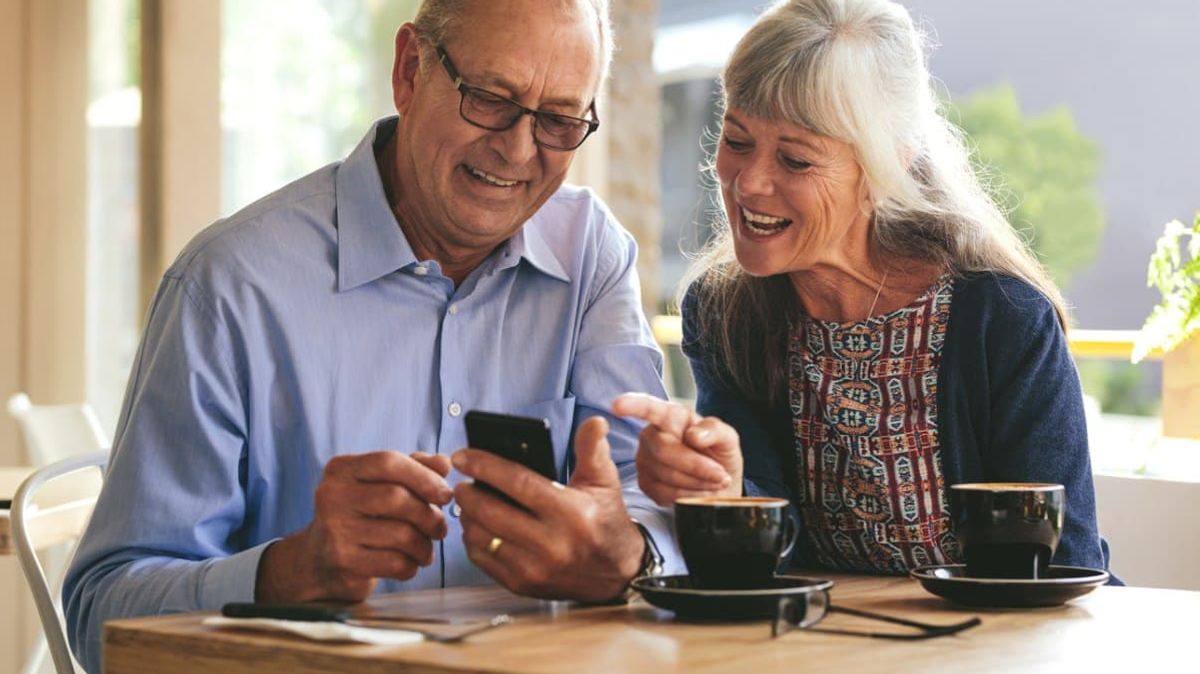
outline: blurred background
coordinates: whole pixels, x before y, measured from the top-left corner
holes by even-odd
[[[36,403],[89,402],[112,435],[149,298],[163,269],[194,232],[298,177],[347,154],[374,119],[392,113],[389,78],[395,29],[415,13],[416,0],[0,0],[0,395],[26,391]],[[1200,4],[1192,0],[1014,0],[984,3],[949,0],[902,0],[935,46],[930,62],[950,116],[970,137],[978,167],[1065,292],[1073,308],[1078,366],[1089,398],[1094,467],[1101,474],[1200,482],[1200,451],[1195,440],[1162,435],[1163,360],[1129,364],[1129,344],[1159,295],[1146,287],[1146,265],[1167,220],[1190,221],[1200,206],[1200,87],[1195,86],[1200,68]],[[729,51],[765,3],[745,0],[612,0],[618,47],[612,78],[600,102],[601,132],[578,153],[571,180],[596,188],[639,241],[646,313],[670,315],[687,256],[709,237],[715,201],[702,172],[716,129],[717,76]],[[690,379],[668,318],[659,324],[674,395],[691,398]],[[0,465],[24,465],[26,459],[15,424],[0,419]],[[0,634],[28,638],[32,608],[0,615]],[[0,559],[0,581],[8,598],[22,591],[9,559]],[[0,647],[0,672],[15,671],[21,649]]]

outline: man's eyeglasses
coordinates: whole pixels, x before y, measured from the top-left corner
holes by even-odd
[[[982,623],[978,617],[950,625],[935,625],[851,608],[832,605],[827,590],[812,591],[796,597],[784,597],[779,599],[772,625],[772,637],[778,637],[794,629],[835,634],[897,640],[920,640],[953,635]],[[869,632],[831,628],[814,627],[830,613],[841,613],[913,628],[915,632],[902,633],[892,632]]]
[[[439,59],[455,88],[461,95],[460,114],[465,121],[477,127],[492,131],[503,131],[513,127],[525,114],[533,117],[533,137],[536,144],[549,149],[568,151],[578,148],[599,126],[594,101],[588,108],[590,119],[576,117],[528,108],[511,99],[464,82],[444,49],[439,46],[435,48]]]

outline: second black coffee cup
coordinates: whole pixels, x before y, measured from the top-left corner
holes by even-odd
[[[1045,577],[1060,538],[1065,515],[1065,488],[1059,484],[1037,483],[974,483],[952,485],[950,494],[957,532],[969,576],[980,578],[1034,579]]]
[[[788,508],[788,499],[757,497],[722,498],[718,497],[678,498],[675,503],[676,537],[693,583],[698,587],[709,589],[746,589],[766,586],[794,544],[798,531],[797,525]]]

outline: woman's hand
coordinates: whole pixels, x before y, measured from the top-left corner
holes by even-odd
[[[636,462],[639,484],[644,493],[661,506],[669,506],[678,498],[690,496],[714,496],[737,497],[742,495],[743,462],[738,435],[732,427],[715,417],[702,417],[684,406],[643,394],[630,393],[617,397],[611,410],[617,415],[636,417],[649,422],[640,435]]]

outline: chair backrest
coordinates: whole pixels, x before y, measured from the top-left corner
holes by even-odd
[[[20,424],[33,466],[44,466],[68,458],[107,448],[112,443],[105,436],[94,410],[87,404],[45,405],[33,405],[26,394],[18,393],[10,397],[7,404],[8,413]]]
[[[71,474],[90,469],[98,469],[102,475],[109,459],[109,452],[105,450],[66,459],[36,470],[19,487],[13,499],[11,511],[11,528],[16,555],[34,600],[56,671],[60,674],[73,674],[75,670],[64,630],[63,619],[41,563],[36,553],[43,535],[39,535],[38,527],[42,521],[61,535],[62,521],[48,516],[53,507],[40,509],[34,502],[34,497],[40,488],[48,482]],[[73,525],[68,533],[71,538],[78,538],[86,524],[87,517],[81,516],[72,520]],[[82,499],[96,494],[76,494],[72,496]]]

